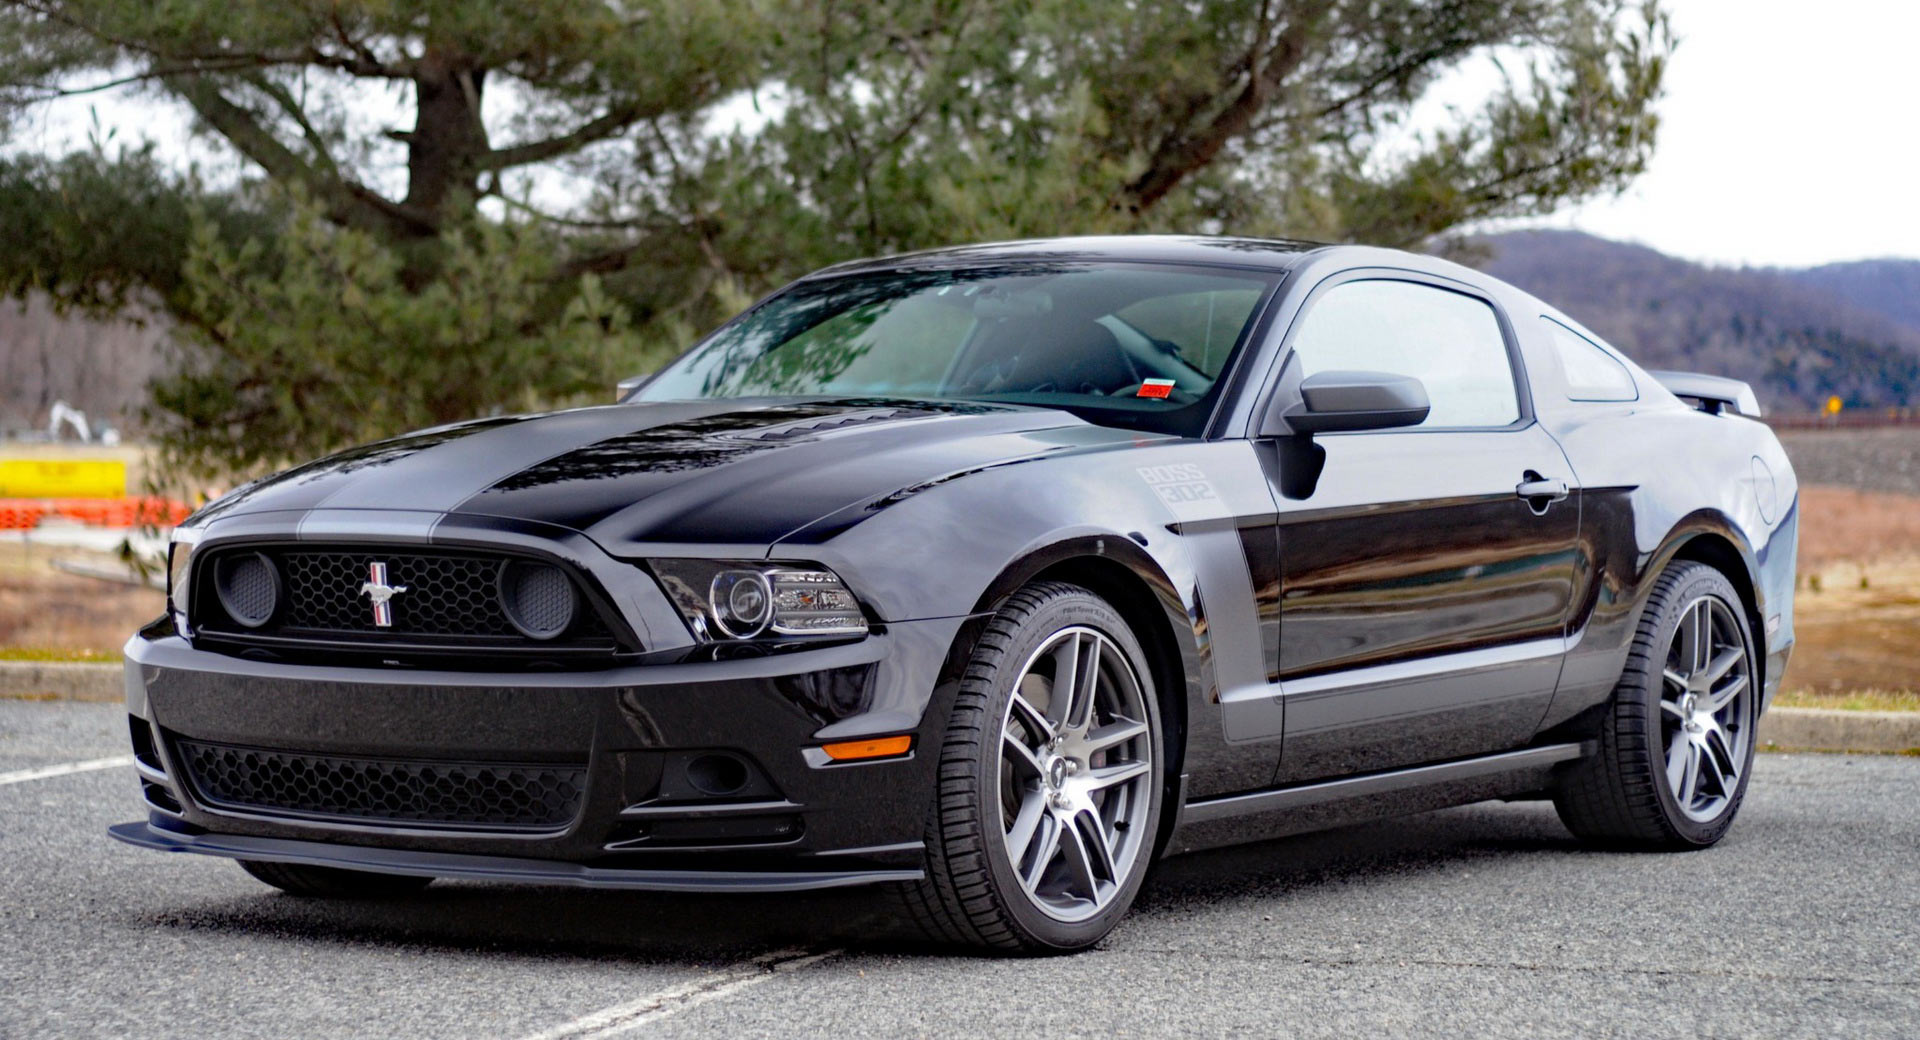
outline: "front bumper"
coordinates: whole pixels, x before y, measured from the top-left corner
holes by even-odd
[[[597,867],[548,860],[337,845],[323,842],[187,832],[157,814],[147,822],[130,822],[109,827],[110,836],[127,844],[155,850],[431,877],[662,891],[705,892],[786,892],[922,879],[922,869],[814,870],[676,870]]]
[[[199,651],[164,627],[149,628],[127,645],[127,696],[149,821],[112,828],[114,838],[147,848],[398,873],[667,890],[772,891],[919,878],[924,823],[957,670],[949,659],[968,618],[892,624],[859,642],[753,658],[572,672],[479,672],[292,665]],[[455,763],[547,763],[584,770],[584,785],[570,819],[545,829],[267,809],[213,796],[182,754],[183,742],[332,758]],[[740,790],[718,796],[692,789],[684,780],[689,761],[715,753],[746,763],[752,776]],[[835,764],[818,751],[820,744],[905,733],[914,735],[913,750],[901,757]]]

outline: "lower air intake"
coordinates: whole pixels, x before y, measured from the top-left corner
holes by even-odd
[[[327,819],[398,826],[550,831],[563,828],[580,814],[588,774],[585,766],[386,760],[325,756],[183,740],[175,743],[199,800],[214,808],[261,814]]]

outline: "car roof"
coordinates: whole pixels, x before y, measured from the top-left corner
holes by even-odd
[[[1122,235],[1049,238],[948,247],[841,263],[816,271],[812,277],[915,268],[964,266],[1001,261],[1089,261],[1112,260],[1137,262],[1198,263],[1282,272],[1291,269],[1310,253],[1342,248],[1309,241],[1214,236],[1152,235]]]

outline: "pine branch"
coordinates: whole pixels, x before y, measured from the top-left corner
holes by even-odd
[[[316,168],[297,155],[259,122],[252,112],[228,99],[212,81],[199,77],[189,77],[170,83],[170,88],[237,149],[276,180],[301,185],[323,203],[330,219],[352,226],[413,234],[436,232],[437,224],[431,217],[394,202],[332,170]]]
[[[1253,47],[1245,61],[1247,72],[1243,86],[1235,97],[1201,128],[1190,132],[1182,125],[1167,135],[1153,153],[1146,169],[1123,189],[1114,204],[1116,208],[1136,214],[1149,209],[1191,174],[1210,164],[1228,143],[1247,134],[1272,97],[1307,58],[1309,41],[1333,5],[1332,0],[1314,0],[1296,5],[1278,38],[1268,48],[1265,38],[1265,8]]]
[[[606,112],[569,132],[549,138],[491,150],[479,157],[478,168],[481,172],[494,171],[540,162],[571,153],[586,145],[621,133],[641,120],[655,114],[638,104],[629,103],[611,108]]]
[[[160,78],[191,72],[208,72],[247,68],[311,65],[342,71],[363,78],[408,79],[413,75],[412,62],[395,65],[384,63],[343,36],[343,42],[356,52],[346,55],[331,53],[314,46],[284,51],[238,51],[222,48],[210,50],[181,50],[158,46],[149,41],[118,35],[69,13],[62,5],[46,0],[0,0],[0,5],[18,8],[79,32],[99,42],[166,63],[173,67],[141,74],[123,81],[79,89],[75,92],[86,93],[143,79]]]

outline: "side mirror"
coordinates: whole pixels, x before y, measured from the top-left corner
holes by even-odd
[[[617,381],[615,399],[616,403],[622,401],[651,378],[651,376],[633,376]]]
[[[1306,377],[1300,384],[1301,402],[1268,420],[1264,427],[1273,427],[1271,434],[1280,432],[1273,418],[1283,419],[1287,429],[1296,434],[1383,429],[1417,425],[1428,418],[1431,403],[1421,381],[1410,376],[1364,371],[1325,371]]]

